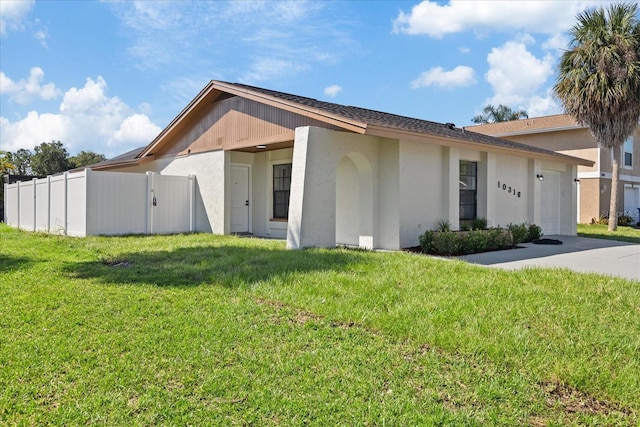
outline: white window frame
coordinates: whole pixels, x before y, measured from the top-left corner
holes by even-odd
[[[634,163],[633,154],[634,142],[633,137],[629,137],[622,145],[622,157],[621,161],[623,169],[633,169],[633,161]],[[632,164],[628,165],[625,163],[625,154],[630,152],[631,156],[631,163]],[[630,151],[626,149],[625,145],[630,144]]]

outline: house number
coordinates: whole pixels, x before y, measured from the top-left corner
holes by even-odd
[[[498,188],[501,188],[504,192],[505,190],[508,194],[512,194],[515,197],[521,198],[521,191],[516,191],[516,189],[510,186],[508,186],[500,181],[498,181]]]

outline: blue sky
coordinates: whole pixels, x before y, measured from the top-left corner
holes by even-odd
[[[558,58],[569,42],[567,34],[578,13],[594,5],[605,5],[605,1],[213,1],[111,1],[1,0],[0,5],[0,150],[31,149],[42,142],[60,139],[72,155],[87,149],[112,157],[150,142],[211,79],[243,83],[328,101],[463,126],[487,104],[503,104],[528,111],[530,117],[560,113],[561,109],[551,95]]]

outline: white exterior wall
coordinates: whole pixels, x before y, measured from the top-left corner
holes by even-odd
[[[378,196],[374,190],[378,187],[378,154],[379,138],[365,136],[310,127],[296,128],[293,156],[292,179],[289,209],[287,244],[288,248],[301,248],[314,246],[331,247],[336,244],[336,216],[350,216],[355,215],[346,211],[350,206],[340,206],[340,211],[336,211],[337,203],[336,195],[338,168],[341,160],[347,156],[359,172],[361,179],[357,187],[362,190],[358,204],[359,211],[359,224],[353,224],[358,230],[358,246],[369,247],[378,247],[373,235],[377,227],[377,216]],[[344,179],[347,175],[341,173],[340,177]],[[352,245],[356,242],[346,242]]]
[[[439,221],[443,219],[448,219],[448,213],[445,205],[439,201],[445,200],[445,185],[443,185],[444,163],[443,148],[435,145],[406,141],[399,141],[399,174],[400,178],[399,193],[400,226],[398,248],[415,246],[419,244],[419,236],[427,230],[434,229]],[[455,183],[457,187],[457,177]]]
[[[487,188],[492,186],[495,188],[493,201],[489,203],[494,207],[492,216],[487,218],[491,226],[505,227],[510,224],[519,224],[528,222],[528,213],[529,181],[535,181],[535,176],[531,177],[528,173],[528,159],[513,156],[497,155],[495,158],[495,177],[493,181],[487,181]]]
[[[193,175],[197,177],[195,195],[194,230],[202,232],[211,232],[215,234],[228,234],[230,230],[230,224],[228,220],[228,202],[224,184],[228,181],[228,175],[230,163],[230,153],[223,151],[215,151],[213,152],[201,153],[175,158],[163,159],[156,161],[155,169],[163,175],[176,175],[180,176]]]
[[[400,248],[400,142],[396,140],[381,138],[379,145],[379,178],[377,183],[378,205],[378,220],[376,230],[376,239],[375,243],[378,248]]]

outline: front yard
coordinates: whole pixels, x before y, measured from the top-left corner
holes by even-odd
[[[640,415],[640,283],[561,270],[535,269],[511,272],[405,253],[378,253],[340,249],[285,251],[284,242],[202,234],[146,237],[72,238],[26,233],[0,226],[0,425],[152,425],[583,425],[638,425]]]

